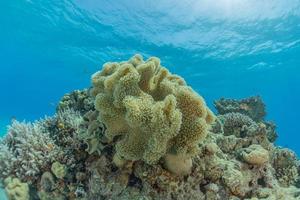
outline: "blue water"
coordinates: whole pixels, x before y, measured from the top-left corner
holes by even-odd
[[[64,93],[90,86],[90,75],[100,69],[102,64],[107,61],[117,61],[127,59],[135,53],[141,53],[146,57],[153,55],[160,57],[163,64],[173,72],[179,74],[203,96],[211,107],[213,100],[223,97],[243,98],[252,95],[261,95],[267,104],[268,118],[275,121],[278,126],[279,137],[277,144],[291,148],[300,154],[300,146],[298,142],[300,138],[299,119],[300,105],[300,0],[220,0],[216,1],[206,0],[116,0],[112,1],[96,0],[15,0],[13,1],[0,1],[0,89],[1,93],[0,104],[0,133],[4,132],[4,128],[11,118],[32,120],[54,113],[56,103]]]

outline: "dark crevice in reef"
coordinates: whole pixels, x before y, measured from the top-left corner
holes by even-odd
[[[128,184],[127,186],[130,187],[134,187],[140,189],[138,190],[142,190],[143,185],[142,184],[142,180],[134,175],[135,174],[130,174]]]

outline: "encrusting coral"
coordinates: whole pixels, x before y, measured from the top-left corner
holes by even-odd
[[[197,152],[198,144],[204,139],[207,134],[209,126],[214,121],[214,116],[205,103],[203,98],[186,85],[185,81],[181,77],[172,74],[165,68],[160,65],[160,59],[153,57],[144,62],[140,55],[136,55],[127,62],[115,63],[106,63],[101,71],[93,75],[92,80],[93,86],[92,93],[95,97],[95,106],[99,113],[99,120],[103,122],[107,127],[106,134],[107,138],[112,141],[117,135],[122,137],[116,144],[116,156],[120,159],[133,161],[142,160],[150,164],[158,163],[159,159],[169,153],[178,155],[178,159],[184,156],[188,160]],[[166,160],[171,156],[165,156]]]
[[[266,110],[260,97],[251,97],[243,100],[223,99],[216,101],[217,116],[206,107],[204,100],[189,87],[181,77],[172,74],[162,66],[157,58],[149,58],[146,62],[138,55],[125,62],[105,64],[102,70],[92,77],[93,86],[90,90],[75,91],[64,96],[59,104],[55,115],[33,123],[13,122],[8,131],[7,135],[0,143],[0,178],[10,200],[122,200],[195,200],[300,200],[300,162],[291,150],[278,147],[273,143],[277,136],[274,123],[264,121]]]

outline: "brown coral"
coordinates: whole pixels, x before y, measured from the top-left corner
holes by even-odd
[[[160,65],[160,60],[153,57],[144,62],[140,55],[136,55],[127,62],[115,63],[106,63],[101,71],[93,75],[92,79],[93,85],[92,94],[96,97],[95,106],[99,113],[99,120],[103,122],[107,127],[106,135],[111,141],[117,136],[122,136],[121,140],[117,142],[116,147],[117,156],[122,159],[129,160],[142,160],[151,164],[155,163],[168,152],[192,156],[197,151],[197,147],[200,141],[204,139],[207,133],[209,125],[214,119],[214,115],[207,107],[203,98],[186,85],[185,81],[181,77],[172,74],[165,68]]]

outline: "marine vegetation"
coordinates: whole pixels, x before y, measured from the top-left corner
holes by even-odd
[[[0,178],[9,199],[22,200],[64,200],[68,199],[81,200],[157,200],[162,199],[171,200],[192,199],[207,200],[251,200],[262,199],[269,200],[300,199],[300,163],[295,153],[288,149],[279,147],[274,144],[277,136],[275,123],[265,121],[266,110],[262,99],[258,96],[239,100],[223,98],[214,102],[217,111],[215,115],[206,105],[205,100],[185,82],[183,78],[170,72],[162,66],[159,59],[154,57],[145,60],[138,54],[127,61],[106,63],[101,70],[92,76],[92,87],[81,91],[77,90],[64,96],[58,104],[56,115],[31,123],[13,121],[0,145]]]

